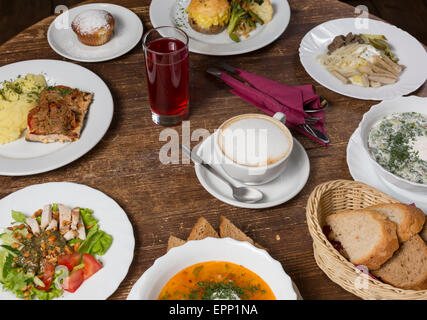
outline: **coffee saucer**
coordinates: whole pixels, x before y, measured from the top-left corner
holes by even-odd
[[[368,158],[368,157],[362,149],[362,142],[359,129],[357,129],[350,138],[347,148],[347,162],[350,173],[354,180],[367,184],[389,195],[399,201],[408,204],[415,203],[415,205],[426,213],[427,213],[427,204],[425,195],[420,193],[410,191],[394,186],[379,176],[375,171]]]
[[[199,164],[195,164],[195,169],[197,177],[204,188],[213,196],[221,201],[236,207],[249,208],[256,209],[267,208],[279,205],[291,199],[299,193],[305,185],[308,179],[310,170],[310,165],[308,156],[302,145],[294,137],[294,146],[291,154],[289,158],[287,167],[279,177],[272,181],[263,185],[254,186],[264,193],[264,198],[259,202],[250,204],[240,202],[234,199],[230,188],[219,179],[209,172]],[[243,186],[245,185],[228,176],[219,164],[213,163],[214,155],[214,140],[212,134],[200,144],[196,151],[199,156],[217,170],[221,174],[225,176],[237,186]]]

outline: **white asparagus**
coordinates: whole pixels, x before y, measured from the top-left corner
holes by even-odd
[[[369,80],[378,82],[382,84],[392,84],[396,83],[397,80],[389,77],[383,76],[370,75],[368,76]]]
[[[362,77],[362,83],[363,87],[369,87],[370,83],[368,77],[368,75],[367,74],[363,74]]]
[[[50,223],[52,219],[52,207],[49,203],[49,205],[45,205],[43,208],[43,211],[41,217],[41,223],[40,227],[43,229],[45,229]]]
[[[400,65],[391,60],[388,56],[384,55],[382,55],[384,61],[394,69],[397,73],[401,73],[403,69],[404,68]]]
[[[381,83],[380,83],[376,81],[372,81],[371,79],[370,83],[370,87],[377,88],[382,86]]]
[[[374,59],[374,64],[375,64],[388,71],[396,75],[400,74],[395,70],[395,69],[385,62],[384,61],[381,57],[377,56],[374,56],[373,61]]]
[[[373,75],[384,75],[388,77],[394,78],[394,79],[398,80],[398,77],[394,74],[383,68],[378,66],[379,65],[373,65],[372,67],[373,73],[370,74]]]
[[[331,73],[333,75],[341,81],[342,83],[347,84],[350,82],[348,79],[335,70],[332,70]]]

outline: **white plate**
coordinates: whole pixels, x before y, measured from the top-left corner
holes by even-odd
[[[93,72],[76,64],[55,60],[29,60],[0,67],[0,81],[15,79],[20,75],[24,75],[28,73],[44,75],[49,85],[64,85],[80,89],[94,94],[94,99],[89,109],[80,139],[72,143],[53,143],[45,144],[37,142],[27,142],[24,137],[7,144],[0,145],[0,175],[17,176],[35,174],[52,170],[65,165],[77,159],[93,148],[97,144],[107,131],[112,119],[114,106],[112,96],[106,84]]]
[[[373,166],[367,154],[364,152],[361,138],[359,128],[352,134],[347,147],[347,162],[350,173],[354,180],[362,182],[371,186],[387,194],[401,202],[409,204],[414,203],[427,214],[427,205],[426,196],[420,193],[412,192],[399,188],[389,183],[378,175],[376,170]]]
[[[189,0],[152,0],[150,7],[150,19],[153,27],[168,26],[175,26],[180,28],[188,34],[189,38],[189,49],[191,52],[209,55],[219,56],[240,54],[250,52],[266,46],[276,40],[285,30],[289,24],[291,12],[287,0],[271,0],[274,10],[273,20],[268,23],[258,27],[251,33],[249,38],[237,43],[230,39],[226,30],[216,35],[207,35],[195,31],[189,26],[187,14],[184,11],[191,1]]]
[[[268,284],[278,300],[297,300],[297,295],[293,288],[292,282],[290,278],[285,272],[281,264],[275,260],[264,250],[255,247],[247,242],[239,241],[229,238],[206,238],[202,240],[190,241],[181,246],[173,248],[165,255],[157,259],[154,263],[141,277],[135,284],[127,298],[129,300],[156,300],[162,289],[169,279],[185,268],[201,262],[214,261],[225,261],[241,265],[257,274]]]
[[[97,62],[111,60],[124,54],[133,49],[140,40],[143,33],[143,26],[139,17],[127,8],[121,6],[110,4],[103,3],[99,4],[89,4],[76,7],[69,10],[61,14],[53,21],[49,27],[47,35],[49,44],[53,50],[62,56],[72,60],[86,62]],[[113,16],[115,21],[114,32],[110,41],[101,46],[89,46],[85,45],[78,40],[77,36],[71,28],[71,24],[74,18],[79,14],[90,9],[95,9],[106,10]]]
[[[380,21],[367,19],[369,29],[361,29],[356,28],[357,19],[351,18],[345,18],[326,22],[317,26],[307,33],[302,40],[299,48],[300,60],[305,69],[317,82],[331,90],[344,95],[360,99],[373,100],[385,100],[408,94],[414,91],[422,85],[426,81],[427,59],[427,53],[421,44],[413,37],[408,33],[396,27]],[[335,36],[343,34],[345,35],[349,32],[358,33],[381,34],[385,35],[399,59],[399,63],[405,65],[406,68],[399,77],[399,81],[395,84],[383,86],[379,88],[366,88],[355,85],[345,85],[326,70],[316,59],[318,55],[323,54],[327,52],[327,47]]]
[[[264,193],[264,198],[260,202],[254,203],[243,203],[238,201],[233,198],[231,189],[219,179],[198,164],[194,164],[197,177],[204,188],[212,195],[218,199],[230,205],[238,207],[258,209],[263,208],[267,208],[279,205],[291,199],[299,193],[305,185],[309,177],[310,167],[309,159],[306,152],[301,144],[294,137],[294,147],[287,166],[283,173],[276,179],[266,184],[255,187]],[[197,150],[197,154],[203,158],[205,162],[210,164],[221,174],[226,176],[238,186],[243,186],[243,184],[233,179],[227,175],[220,165],[212,163],[213,155],[213,140],[211,135],[201,144]]]
[[[30,215],[45,204],[54,203],[62,203],[71,207],[77,206],[94,210],[94,217],[99,220],[100,228],[113,236],[113,243],[105,255],[98,257],[104,267],[82,284],[80,288],[74,293],[65,292],[59,299],[70,300],[99,300],[108,298],[118,287],[125,277],[133,258],[135,240],[132,227],[125,212],[115,201],[103,193],[87,186],[68,182],[54,182],[42,184],[33,185],[17,191],[0,200],[0,230],[9,227],[12,221],[11,214],[12,209]],[[0,300],[19,299],[10,292],[0,290]]]

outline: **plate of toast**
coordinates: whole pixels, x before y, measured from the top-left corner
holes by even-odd
[[[94,147],[101,139],[109,128],[112,119],[114,107],[112,96],[110,90],[101,78],[91,71],[75,64],[54,60],[29,60],[0,67],[0,175],[17,176],[36,174],[53,170],[68,164],[82,156]]]

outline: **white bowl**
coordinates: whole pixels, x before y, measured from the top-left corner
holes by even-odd
[[[394,113],[411,112],[416,112],[424,114],[427,114],[427,98],[413,96],[401,97],[390,100],[383,101],[376,105],[372,106],[368,112],[364,114],[363,118],[359,125],[360,133],[362,141],[362,145],[364,150],[368,155],[370,162],[380,177],[395,186],[412,192],[427,193],[427,185],[413,182],[402,178],[388,171],[375,161],[368,147],[368,139],[371,128],[376,122],[385,117]]]
[[[190,241],[183,245],[172,249],[165,255],[157,259],[154,263],[142,276],[134,285],[127,299],[130,300],[156,300],[162,289],[171,278],[180,271],[187,267],[201,262],[214,261],[225,261],[241,265],[254,272],[264,280],[270,287],[278,300],[296,300],[297,296],[293,288],[291,279],[285,272],[279,262],[275,260],[264,250],[255,247],[247,242],[239,241],[229,238],[207,238],[202,240]]]

